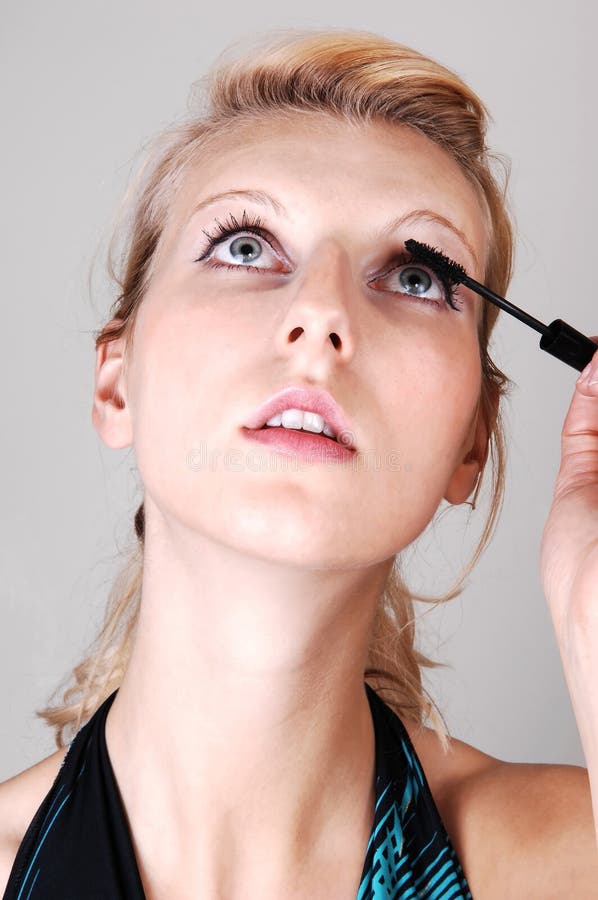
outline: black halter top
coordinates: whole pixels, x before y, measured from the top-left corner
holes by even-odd
[[[105,719],[117,692],[113,692],[73,738],[54,782],[31,821],[17,852],[3,900],[146,900],[124,808],[105,742]],[[356,900],[471,900],[472,896],[460,863],[441,819],[410,738],[401,720],[366,682],[366,689],[375,729],[376,791],[375,813]]]

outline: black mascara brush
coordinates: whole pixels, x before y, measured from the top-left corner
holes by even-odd
[[[415,259],[427,265],[433,270],[455,284],[461,283],[542,334],[539,347],[577,370],[582,371],[592,358],[598,348],[597,344],[562,320],[557,319],[546,325],[483,285],[468,276],[464,268],[436,249],[412,239],[404,241],[406,248]]]

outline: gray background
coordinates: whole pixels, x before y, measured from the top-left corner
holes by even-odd
[[[34,714],[80,657],[101,623],[107,593],[131,531],[138,490],[132,451],[105,449],[90,423],[94,362],[92,330],[100,325],[114,296],[101,276],[103,255],[119,200],[140,147],[158,130],[185,112],[190,86],[231,42],[275,27],[361,27],[409,44],[456,70],[482,96],[494,118],[488,143],[512,159],[511,197],[518,227],[516,273],[508,297],[544,321],[562,317],[587,334],[598,333],[595,305],[596,11],[587,2],[546,7],[546,3],[410,2],[347,4],[332,0],[305,0],[300,4],[167,2],[34,2],[2,4],[0,25],[1,175],[2,383],[4,387],[2,453],[0,720],[0,780],[22,770],[55,750],[53,734]],[[505,315],[494,337],[494,359],[517,384],[504,410],[510,438],[506,501],[496,537],[468,581],[465,593],[442,609],[421,608],[421,647],[450,666],[425,677],[454,735],[495,756],[512,761],[585,764],[552,625],[539,580],[539,545],[559,462],[561,429],[577,373],[538,349],[538,334]],[[467,507],[450,508],[424,536],[414,557],[414,585],[432,593],[447,588],[466,562],[484,523],[484,503],[469,517]],[[100,269],[90,293],[87,274],[95,256]]]

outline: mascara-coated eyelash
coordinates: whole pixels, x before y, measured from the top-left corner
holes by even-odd
[[[234,234],[243,231],[258,235],[270,244],[267,231],[261,225],[262,220],[259,216],[251,217],[244,211],[240,224],[231,212],[223,224],[216,218],[216,233],[211,233],[202,229],[208,241],[208,245],[196,262],[203,261],[215,247]],[[218,268],[237,269],[242,268],[251,269],[257,272],[268,271],[256,266],[241,266],[217,262],[213,262],[211,267]]]
[[[410,265],[422,269],[427,272],[432,272],[443,288],[445,302],[453,309],[459,312],[462,308],[462,304],[459,298],[459,292],[457,284],[453,282],[443,273],[434,269],[430,264],[421,262],[417,255],[404,250],[398,254],[393,261],[393,266],[382,276],[378,276],[372,280],[376,281],[389,275],[397,269]],[[406,294],[417,299],[438,305],[438,301],[431,298],[419,297],[416,295]]]
[[[243,231],[255,234],[263,239],[271,246],[267,232],[262,226],[262,219],[258,216],[252,217],[244,210],[240,224],[232,212],[223,223],[216,219],[216,232],[212,233],[202,229],[208,241],[208,245],[196,262],[204,260],[215,247],[234,234]],[[440,272],[436,272],[430,265],[423,264],[415,255],[404,250],[394,258],[392,267],[382,276],[378,276],[372,281],[377,281],[382,277],[386,277],[397,269],[407,265],[415,265],[433,273],[443,287],[444,299],[447,304],[456,311],[460,311],[461,306],[454,303],[459,303],[457,285]],[[246,269],[261,273],[269,270],[256,266],[242,266],[217,262],[212,262],[213,268]],[[412,294],[405,294],[423,302],[438,305],[438,300]]]

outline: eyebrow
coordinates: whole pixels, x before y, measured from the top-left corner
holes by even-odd
[[[406,222],[433,222],[449,230],[458,238],[468,251],[477,268],[479,265],[478,260],[471,244],[463,231],[456,226],[447,218],[429,209],[417,209],[404,214],[402,216],[392,219],[382,230],[382,234],[386,235],[397,229]]]
[[[280,215],[288,218],[288,214],[286,208],[274,198],[267,193],[261,190],[230,190],[212,195],[198,203],[193,209],[189,219],[198,211],[223,199],[235,199],[239,198],[251,200],[263,206],[273,208]]]
[[[381,230],[382,236],[388,236],[406,222],[433,222],[451,231],[461,242],[468,251],[477,267],[479,267],[477,257],[471,244],[462,230],[453,224],[450,220],[430,209],[423,208],[410,211],[398,217],[391,219]],[[288,218],[288,213],[283,204],[264,191],[257,190],[229,190],[209,196],[196,205],[193,209],[189,219],[201,209],[225,199],[248,199],[266,208],[270,208],[283,217]]]

